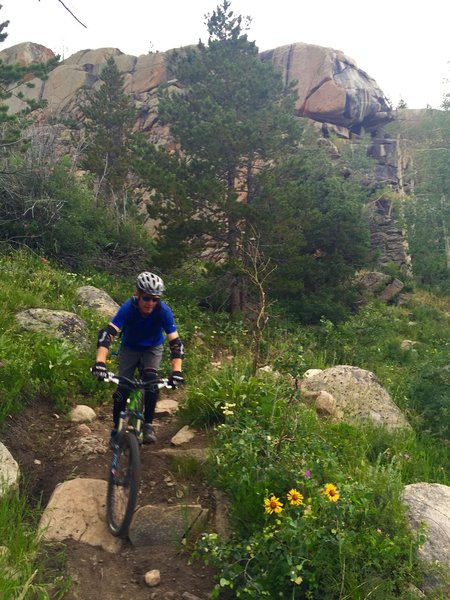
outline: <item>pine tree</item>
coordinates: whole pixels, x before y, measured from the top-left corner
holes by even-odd
[[[117,197],[126,187],[132,156],[131,148],[133,137],[132,132],[136,119],[136,109],[128,94],[124,90],[124,78],[117,66],[113,57],[109,57],[100,77],[102,84],[95,92],[84,92],[81,108],[82,113],[85,119],[85,128],[90,141],[83,158],[82,167],[96,175],[100,195],[104,197],[106,203],[115,206],[118,211],[123,213],[123,209],[117,202]]]
[[[197,47],[173,54],[170,67],[183,93],[162,92],[158,111],[162,121],[169,124],[171,133],[181,148],[179,165],[185,185],[182,192],[166,194],[156,207],[168,240],[190,237],[189,248],[194,251],[208,239],[210,255],[215,251],[225,260],[230,278],[230,309],[233,314],[245,309],[245,286],[240,266],[245,256],[246,235],[249,230],[246,215],[255,195],[255,175],[269,164],[284,156],[294,146],[299,131],[294,112],[296,94],[292,86],[285,86],[279,73],[275,72],[271,64],[261,62],[255,43],[249,41],[245,32],[250,20],[233,14],[229,1],[225,0],[207,19],[209,37],[207,46],[200,42]]]

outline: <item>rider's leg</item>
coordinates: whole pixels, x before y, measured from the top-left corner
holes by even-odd
[[[119,353],[119,377],[126,377],[130,379],[134,377],[135,370],[140,361],[140,353],[131,350],[124,346]],[[126,387],[118,386],[118,387],[113,394],[113,417],[114,429],[117,429],[121,412],[125,409],[129,391]]]
[[[159,390],[156,386],[154,390],[145,390],[144,395],[144,428],[143,426],[144,437],[143,441],[146,443],[156,442],[156,436],[152,425],[157,401],[159,396]],[[141,358],[144,369],[142,378],[150,380],[154,378],[160,365],[163,351],[163,345],[152,347],[143,354]]]

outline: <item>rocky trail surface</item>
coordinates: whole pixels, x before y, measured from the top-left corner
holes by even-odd
[[[132,597],[136,600],[206,600],[214,584],[213,571],[197,561],[190,564],[191,539],[173,539],[155,543],[152,539],[152,531],[136,545],[127,540],[120,542],[107,531],[104,508],[106,499],[101,495],[97,500],[100,516],[102,535],[111,542],[109,551],[104,549],[109,543],[83,543],[71,534],[55,544],[57,549],[65,549],[67,577],[73,582],[65,600],[123,599]],[[4,432],[4,442],[19,463],[28,497],[32,506],[47,506],[58,484],[88,479],[103,485],[107,479],[111,454],[107,448],[111,423],[111,404],[96,407],[97,418],[93,422],[76,424],[55,413],[54,407],[43,400],[29,405],[19,417],[11,419]],[[160,410],[154,423],[158,438],[157,444],[141,447],[141,484],[137,508],[152,506],[155,529],[159,525],[158,516],[164,521],[166,511],[176,507],[191,505],[201,506],[210,517],[214,512],[217,495],[207,486],[202,465],[202,457],[206,456],[207,438],[204,432],[196,430],[193,439],[176,448],[172,440],[181,427],[172,411]],[[154,588],[147,585],[145,575],[152,571],[159,571],[160,581]],[[77,504],[91,502],[82,496]],[[171,397],[181,393],[177,390]]]

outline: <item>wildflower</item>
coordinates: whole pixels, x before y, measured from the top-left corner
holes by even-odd
[[[311,477],[311,473],[310,469],[306,469],[304,475],[305,478],[309,478]]]
[[[321,491],[322,494],[326,496],[331,502],[336,502],[339,500],[340,496],[336,486],[331,483],[329,483],[325,485],[325,486]]]
[[[303,503],[303,495],[296,490],[295,489],[291,489],[287,494],[287,498],[291,505],[296,506],[302,505]]]
[[[279,498],[278,498],[273,495],[269,498],[264,499],[265,511],[267,514],[280,513],[281,513],[283,509],[283,505],[279,500]]]
[[[306,505],[303,515],[305,517],[312,517],[312,507],[313,506],[309,505],[307,507]]]
[[[294,580],[294,583],[298,585],[300,585],[302,583],[303,579],[301,576],[297,576]]]
[[[220,407],[222,411],[225,416],[230,416],[234,414],[233,408],[236,407],[236,403],[224,403],[224,405]]]

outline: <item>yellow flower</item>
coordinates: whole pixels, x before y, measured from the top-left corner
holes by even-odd
[[[340,495],[337,488],[334,484],[330,483],[329,483],[325,485],[325,486],[321,491],[322,494],[326,496],[331,502],[336,502],[340,499]]]
[[[301,576],[297,576],[299,577],[296,577],[294,581],[296,583],[294,584],[300,585],[302,583],[303,579]]]
[[[271,497],[264,500],[265,510],[266,513],[270,514],[277,513],[281,513],[283,509],[283,505],[279,500],[279,498],[278,498],[273,495]]]
[[[296,506],[302,505],[303,503],[303,495],[296,490],[295,489],[291,489],[287,494],[287,498],[291,505]]]

